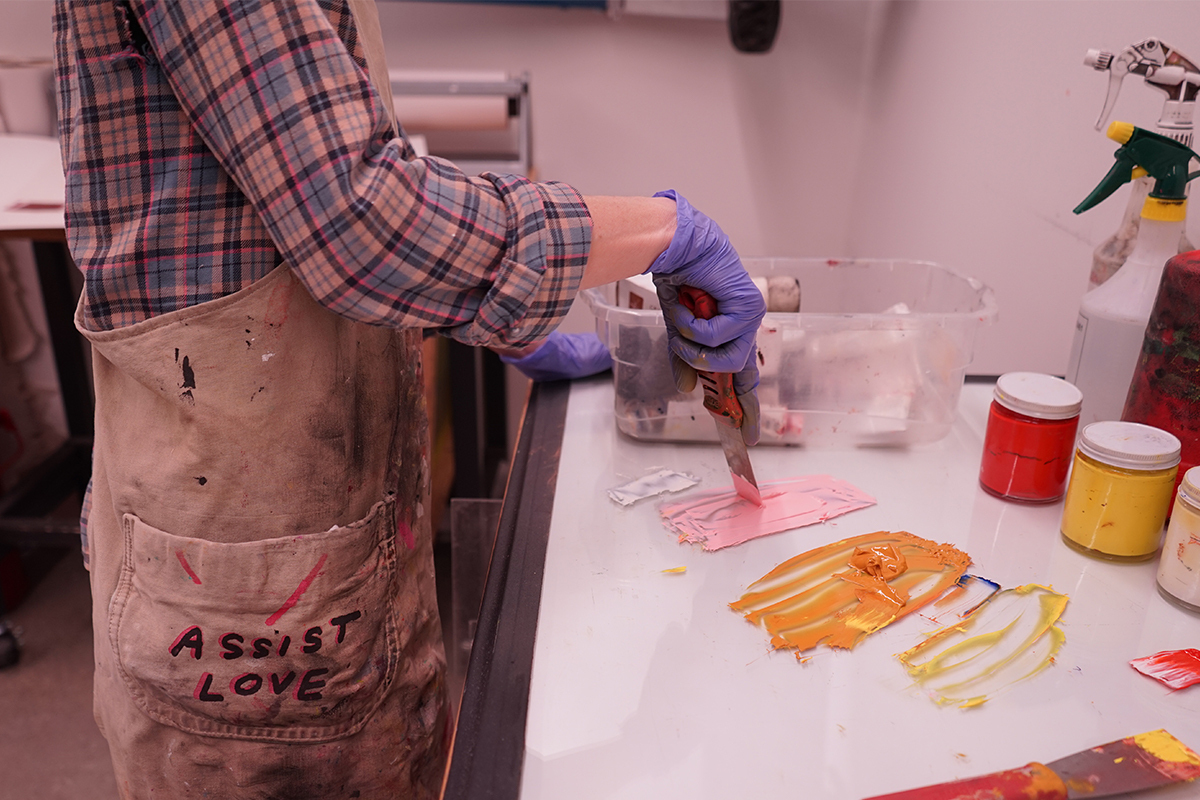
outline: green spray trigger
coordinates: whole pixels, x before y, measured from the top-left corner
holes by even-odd
[[[1188,165],[1191,159],[1200,157],[1188,147],[1172,139],[1123,122],[1112,122],[1107,131],[1108,137],[1123,144],[1114,154],[1116,161],[1103,180],[1074,211],[1077,215],[1097,205],[1134,177],[1134,170],[1139,167],[1156,180],[1149,197],[1155,200],[1173,202],[1186,201],[1186,183],[1199,173],[1188,175]]]

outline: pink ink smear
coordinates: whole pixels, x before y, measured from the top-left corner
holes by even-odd
[[[397,524],[398,530],[408,550],[413,550],[415,547],[415,539],[412,531],[408,524],[402,520],[397,519]]]
[[[317,563],[309,573],[300,583],[297,588],[278,610],[265,620],[265,625],[271,626],[298,602],[300,598],[309,588],[318,575],[327,559],[327,554],[322,554]]]
[[[1134,659],[1128,663],[1143,674],[1156,679],[1173,689],[1183,689],[1200,682],[1200,649],[1183,649],[1171,651],[1161,651],[1150,656]]]
[[[176,556],[185,572],[195,584],[202,585],[201,580],[189,565],[182,550],[176,550]]]
[[[759,507],[741,497],[731,488],[698,493],[680,501],[663,505],[659,509],[666,525],[678,533],[681,541],[703,544],[703,550],[712,551],[739,544],[754,538],[817,523],[875,504],[875,499],[848,483],[827,475],[814,475],[768,482],[761,485],[763,505]]]

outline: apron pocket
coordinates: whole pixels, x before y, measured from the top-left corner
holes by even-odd
[[[178,536],[151,527],[132,514],[124,515],[125,555],[119,582],[110,607],[109,636],[124,679],[137,705],[154,720],[192,733],[245,740],[319,742],[351,735],[361,729],[381,703],[395,675],[399,654],[396,614],[395,500],[391,497],[375,505],[364,520],[318,533],[230,544]]]

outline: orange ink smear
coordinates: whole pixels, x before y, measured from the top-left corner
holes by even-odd
[[[979,705],[1016,682],[1029,678],[1052,664],[1066,637],[1056,625],[1068,603],[1068,598],[1045,587],[1030,584],[996,593],[963,620],[933,633],[923,642],[898,656],[914,681],[938,703],[966,708]]]
[[[848,483],[827,475],[814,475],[763,483],[761,487],[762,507],[741,498],[731,487],[692,495],[680,501],[666,504],[659,509],[665,523],[679,534],[680,541],[701,543],[704,550],[711,551],[739,544],[754,538],[818,523],[837,516],[875,504],[875,499]]]
[[[939,544],[904,531],[880,531],[844,540],[808,551],[779,565],[752,585],[731,607],[772,634],[771,644],[775,649],[792,648],[800,653],[821,644],[848,649],[854,647],[863,637],[925,606],[957,583],[970,563],[970,556],[947,544]]]

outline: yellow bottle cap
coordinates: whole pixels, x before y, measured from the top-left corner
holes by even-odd
[[[1185,221],[1187,212],[1187,199],[1166,199],[1147,197],[1141,212],[1142,218],[1168,222]]]
[[[1147,170],[1140,166],[1135,166],[1131,172],[1131,180],[1136,180],[1143,177],[1147,176],[1149,174]]]
[[[1115,121],[1109,125],[1106,135],[1110,138],[1122,144],[1127,143],[1133,135],[1135,128],[1133,124],[1119,121]]]

